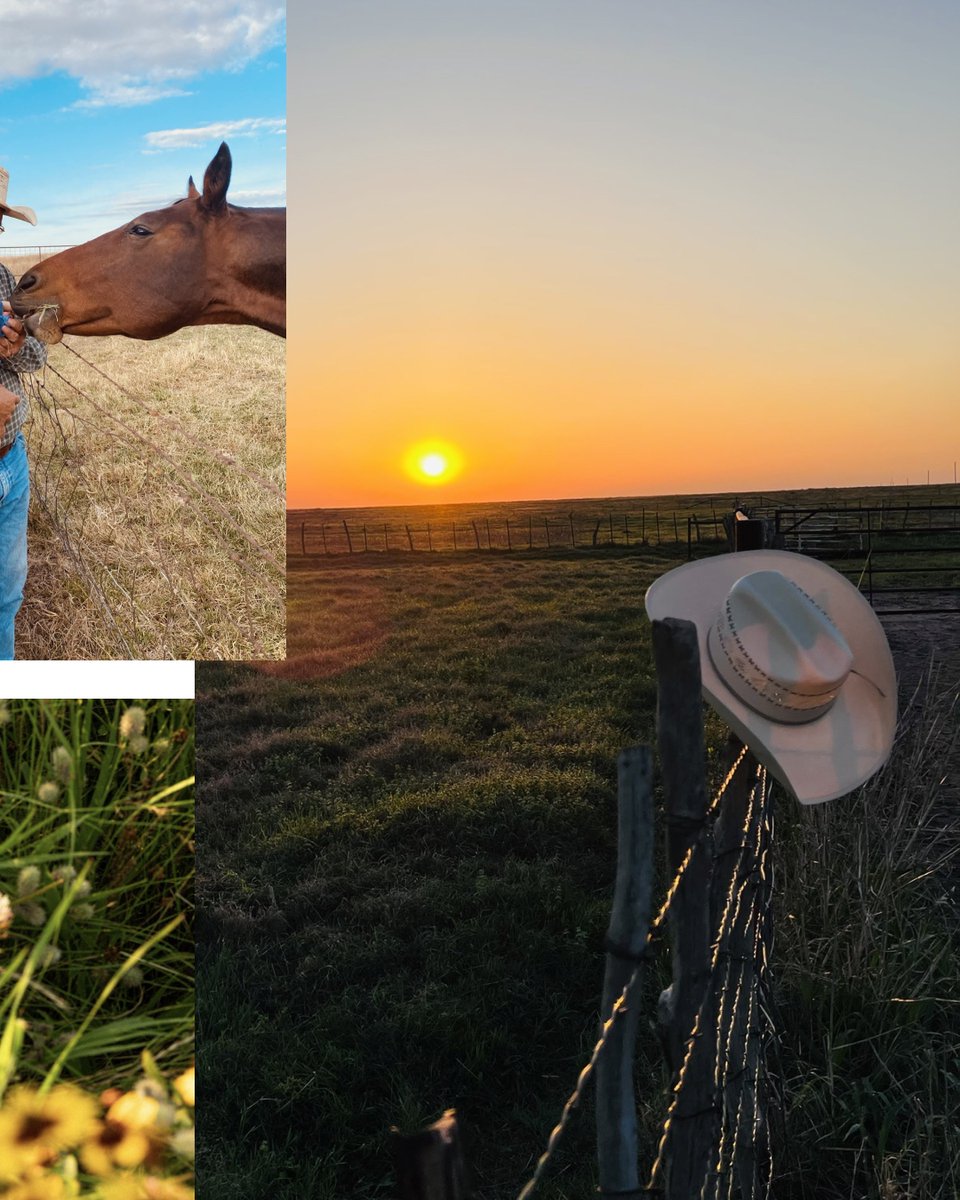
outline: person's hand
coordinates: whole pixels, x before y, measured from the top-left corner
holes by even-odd
[[[20,398],[13,392],[0,384],[0,440],[2,440],[5,433],[7,422],[16,408]]]
[[[12,315],[12,310],[8,301],[2,301],[3,313],[9,317],[8,321],[0,329],[0,358],[9,358],[19,352],[25,340],[27,335],[21,320]]]

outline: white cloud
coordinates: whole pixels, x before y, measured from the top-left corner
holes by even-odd
[[[85,106],[141,104],[179,91],[177,84],[202,71],[237,68],[283,40],[285,5],[277,0],[180,0],[173,6],[150,0],[98,0],[97,4],[64,5],[63,0],[32,0],[27,14],[3,21],[4,80],[8,83],[61,71],[77,79],[89,95],[80,103]]]
[[[104,86],[95,96],[78,101],[71,107],[79,109],[109,107],[130,107],[148,104],[160,99],[185,96],[191,94],[183,89],[160,85],[136,85],[124,83],[117,83]]]
[[[210,124],[193,128],[166,130],[147,133],[145,139],[152,152],[165,150],[201,146],[209,142],[242,137],[251,137],[261,133],[282,134],[286,132],[286,118],[247,118]]]

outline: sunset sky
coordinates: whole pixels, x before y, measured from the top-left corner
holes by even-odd
[[[540,0],[326,0],[289,6],[289,100],[296,144],[289,161],[291,310],[288,367],[289,502],[293,506],[328,506],[764,489],[951,479],[960,450],[960,75],[960,10],[948,3],[745,3]],[[447,484],[408,469],[410,448],[434,441],[460,452],[459,468]]]

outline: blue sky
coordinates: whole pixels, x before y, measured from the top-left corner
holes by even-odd
[[[174,5],[147,4],[144,0],[104,0],[96,6],[66,6],[59,0],[39,0],[26,12],[4,21],[3,48],[4,71],[0,83],[0,162],[10,173],[8,204],[32,206],[38,217],[37,227],[7,218],[1,247],[72,244],[85,241],[185,194],[189,174],[198,182],[222,139],[229,143],[234,163],[229,199],[241,205],[286,205],[285,5],[269,0],[182,0]]]

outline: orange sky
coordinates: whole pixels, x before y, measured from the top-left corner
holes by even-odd
[[[289,504],[299,507],[764,489],[951,479],[960,450],[956,208],[960,177],[955,147],[960,96],[947,43],[960,32],[957,15],[853,4],[840,21],[828,6],[831,41],[811,10],[789,17],[750,5],[684,5],[682,15],[615,0],[585,10],[569,2],[461,7],[415,0],[400,14],[384,0],[355,9],[343,2],[291,20],[290,119],[310,109],[288,171],[291,201],[288,427]],[[464,465],[443,488],[415,482],[403,468],[408,447],[432,437],[460,447]]]

